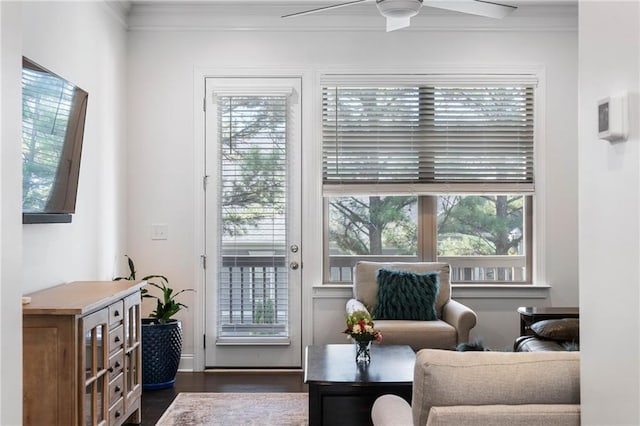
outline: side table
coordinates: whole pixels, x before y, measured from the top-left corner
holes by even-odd
[[[520,316],[520,336],[528,335],[532,335],[533,333],[530,328],[532,324],[539,321],[551,319],[574,318],[579,318],[579,308],[575,307],[519,307],[517,310]]]

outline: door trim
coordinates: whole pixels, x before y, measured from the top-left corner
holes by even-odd
[[[193,76],[194,160],[194,235],[202,237],[194,239],[193,266],[195,280],[193,287],[202,297],[197,297],[189,310],[193,312],[193,323],[194,331],[193,354],[182,353],[180,371],[205,371],[206,357],[204,343],[206,302],[205,275],[203,255],[206,255],[205,226],[205,194],[203,188],[203,179],[205,172],[205,150],[206,144],[204,103],[206,78],[235,77],[247,77],[252,78],[269,77],[300,78],[301,86],[302,168],[308,172],[302,175],[302,212],[301,247],[305,241],[315,241],[308,236],[307,223],[314,223],[316,214],[308,199],[320,195],[319,186],[320,180],[319,165],[314,165],[313,159],[317,154],[315,149],[305,155],[308,148],[317,145],[313,132],[312,119],[320,111],[313,101],[320,95],[317,86],[318,76],[308,68],[292,67],[293,68],[268,66],[232,67],[194,66]],[[311,318],[313,313],[312,287],[315,280],[322,280],[314,271],[321,270],[321,265],[314,265],[314,259],[319,259],[318,251],[322,248],[310,247],[302,251],[302,263],[307,265],[302,269],[301,286],[301,310],[303,318]],[[303,321],[301,327],[302,360],[305,347],[313,343],[313,319]],[[321,234],[321,230],[312,230],[313,237]],[[308,216],[313,219],[307,221]]]

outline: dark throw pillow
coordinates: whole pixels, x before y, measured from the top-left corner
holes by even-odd
[[[437,315],[435,303],[439,290],[439,272],[418,273],[403,271],[380,269],[377,276],[377,302],[373,312],[373,319],[420,320],[437,320]]]
[[[575,318],[566,318],[564,319],[556,319],[539,321],[531,325],[531,329],[536,336],[546,339],[557,341],[579,341],[579,319]]]

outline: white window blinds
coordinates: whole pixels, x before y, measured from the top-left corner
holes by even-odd
[[[325,195],[381,193],[510,192],[532,193],[534,188],[534,82],[516,83],[510,77],[507,84],[499,84],[493,79],[486,83],[475,81],[471,84],[455,80],[440,84],[436,82],[409,84],[405,81],[388,84],[358,84],[351,80],[343,84],[322,84],[323,186]]]

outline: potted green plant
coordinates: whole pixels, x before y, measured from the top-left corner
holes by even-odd
[[[142,298],[151,298],[156,300],[156,307],[147,318],[142,319],[142,332],[141,336],[142,346],[142,381],[143,389],[163,389],[173,386],[180,361],[182,344],[182,329],[180,320],[171,317],[187,306],[177,301],[176,297],[187,291],[193,291],[193,289],[185,289],[175,292],[169,285],[168,279],[162,275],[149,275],[142,278],[149,285],[160,291],[160,295],[153,295],[146,287],[141,290]],[[136,274],[135,265],[131,257],[127,256],[130,273],[127,277],[116,277],[115,280],[136,280]]]

